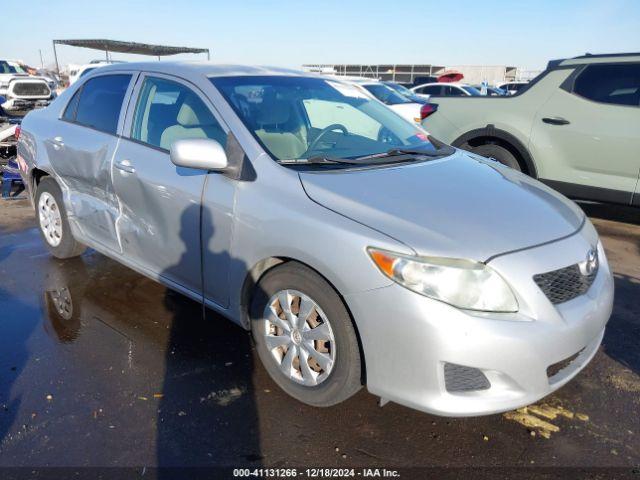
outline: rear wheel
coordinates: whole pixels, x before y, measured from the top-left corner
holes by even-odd
[[[502,164],[522,172],[522,167],[515,155],[506,148],[497,144],[483,144],[471,149],[472,152],[488,158],[492,158]]]
[[[341,299],[329,283],[311,269],[295,262],[290,262],[267,272],[259,282],[254,293],[251,308],[252,332],[261,361],[272,378],[286,393],[307,404],[322,407],[329,406],[342,402],[357,392],[361,387],[361,360],[356,334],[348,312]]]
[[[50,253],[55,257],[63,259],[79,256],[85,251],[86,247],[74,239],[71,233],[62,199],[62,193],[57,183],[51,177],[45,177],[40,182],[37,189],[35,201],[37,218],[41,234]]]

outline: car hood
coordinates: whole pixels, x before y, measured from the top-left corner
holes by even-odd
[[[498,254],[534,246],[570,235],[580,228],[584,221],[584,214],[574,203],[537,181],[495,162],[457,150],[454,155],[447,158],[393,167],[373,168],[335,172],[301,172],[300,176],[305,190],[312,200],[346,217],[384,233],[410,246],[419,254],[471,259],[483,262]]]

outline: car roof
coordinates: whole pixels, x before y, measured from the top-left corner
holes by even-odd
[[[286,68],[263,66],[252,66],[232,64],[218,64],[207,61],[159,61],[155,62],[139,62],[112,64],[100,68],[101,72],[112,71],[146,71],[169,74],[180,75],[196,75],[210,77],[235,76],[253,76],[278,75],[303,76],[317,78],[321,78],[321,75]]]
[[[596,63],[627,62],[640,62],[640,52],[634,53],[624,53],[602,54],[587,54],[567,59],[557,60],[549,62],[552,66],[556,65],[561,66],[576,65]]]

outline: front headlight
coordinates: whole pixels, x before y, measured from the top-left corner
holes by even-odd
[[[418,293],[463,309],[497,312],[518,312],[518,303],[511,289],[502,277],[487,265],[469,260],[434,257],[411,257],[369,247],[368,252],[374,262],[383,274],[405,287]]]

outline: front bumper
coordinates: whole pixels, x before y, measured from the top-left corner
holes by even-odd
[[[51,101],[50,99],[31,99],[11,98],[5,102],[2,106],[6,111],[21,111],[30,110],[38,108],[43,108],[49,105]]]
[[[448,416],[472,416],[502,412],[530,404],[558,389],[580,372],[596,353],[604,334],[604,328],[611,314],[613,302],[613,279],[602,246],[598,246],[600,262],[598,274],[587,293],[570,301],[554,306],[532,280],[533,275],[583,261],[585,252],[598,240],[593,228],[588,221],[582,232],[561,241],[496,258],[489,264],[510,282],[519,300],[520,312],[513,314],[480,313],[464,311],[414,293],[397,284],[344,297],[358,326],[365,356],[368,390],[381,398],[434,414]],[[489,389],[453,393],[446,389],[444,367],[446,363],[480,370],[489,382]],[[548,367],[563,361],[569,363],[557,373],[548,373]]]

